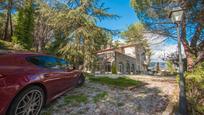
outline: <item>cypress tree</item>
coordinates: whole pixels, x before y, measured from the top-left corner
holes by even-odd
[[[13,37],[13,42],[16,43],[20,45],[25,49],[26,49],[30,50],[32,47],[33,39],[34,23],[34,13],[33,4],[32,0],[26,0],[24,4],[24,7],[23,8],[19,10],[17,20],[17,24],[15,33],[15,37]]]

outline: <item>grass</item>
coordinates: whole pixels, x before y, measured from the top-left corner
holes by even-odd
[[[69,104],[72,103],[70,104],[76,103],[74,104],[82,103],[86,103],[88,100],[87,96],[82,94],[80,95],[75,95],[65,96],[64,99],[65,104]]]
[[[123,77],[120,77],[115,79],[107,77],[97,77],[99,78],[94,77],[90,77],[89,80],[96,83],[106,84],[107,85],[119,87],[122,88],[131,87],[135,86],[134,87],[139,86],[143,83],[140,81],[135,80]]]
[[[104,92],[97,94],[93,99],[95,103],[98,102],[106,97],[108,94],[107,92]]]

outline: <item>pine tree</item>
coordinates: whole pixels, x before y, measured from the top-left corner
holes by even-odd
[[[33,4],[32,0],[26,0],[24,4],[25,4],[23,8],[19,10],[18,14],[17,23],[15,34],[15,37],[13,37],[13,42],[18,44],[22,46],[23,48],[27,49],[31,49],[32,47],[33,38],[34,24],[34,15],[33,17],[34,11]]]

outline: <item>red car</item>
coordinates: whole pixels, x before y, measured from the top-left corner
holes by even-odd
[[[16,52],[0,52],[0,115],[38,115],[43,105],[48,103],[54,99],[65,93],[67,91],[77,86],[81,86],[84,83],[85,79],[84,75],[78,70],[69,68],[69,63],[62,59],[47,55],[34,53]]]

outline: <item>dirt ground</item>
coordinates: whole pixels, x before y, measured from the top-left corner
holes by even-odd
[[[118,88],[100,84],[91,82],[87,80],[83,86],[78,88],[73,89],[73,90],[68,92],[63,96],[54,101],[49,105],[42,110],[41,115],[162,115],[170,101],[173,102],[177,100],[175,93],[177,93],[177,89],[178,87],[176,83],[175,77],[148,76],[142,75],[136,76],[126,76],[130,78],[141,81],[145,84],[141,86],[134,88],[134,87],[123,89]],[[74,101],[67,100],[67,98],[73,98],[77,100]]]

